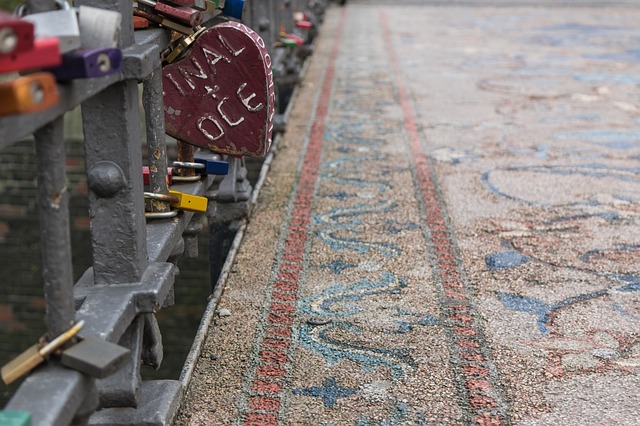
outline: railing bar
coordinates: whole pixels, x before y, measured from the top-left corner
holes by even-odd
[[[66,162],[64,136],[64,119],[60,117],[41,128],[35,133],[36,145],[35,143],[37,174],[37,195],[40,220],[44,289],[47,306],[45,320],[50,338],[56,337],[72,325],[75,317],[74,307],[72,263],[69,218],[69,197],[66,176]]]
[[[161,69],[156,69],[143,83],[143,105],[145,112],[148,155],[148,161],[150,172],[149,176],[151,191],[155,193],[168,194],[168,190],[166,178],[167,174],[167,154],[164,121],[164,109],[162,85],[162,73]],[[162,212],[168,211],[171,207],[166,203],[154,203],[153,211]]]

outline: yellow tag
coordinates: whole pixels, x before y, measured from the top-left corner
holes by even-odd
[[[187,211],[198,212],[205,212],[207,207],[207,198],[179,192],[171,190],[169,190],[169,195],[174,196],[178,198],[178,203],[170,203],[172,207],[183,210]]]

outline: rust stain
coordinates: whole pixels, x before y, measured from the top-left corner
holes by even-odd
[[[56,210],[60,209],[60,205],[64,194],[67,190],[67,186],[65,185],[60,191],[54,192],[51,201],[50,207]]]

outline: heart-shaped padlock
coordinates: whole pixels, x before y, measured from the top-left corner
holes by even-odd
[[[252,30],[239,22],[226,22],[209,28],[200,35],[183,58],[163,68],[163,83],[166,132],[177,139],[219,153],[234,156],[265,156],[270,146],[274,111],[274,87],[270,56],[262,39]]]

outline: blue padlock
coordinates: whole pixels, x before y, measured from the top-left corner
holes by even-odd
[[[177,168],[188,169],[193,169],[198,176],[200,177],[208,175],[227,175],[229,167],[228,162],[204,159],[199,158],[195,158],[193,162],[174,161],[173,166]],[[173,181],[180,181],[179,176],[174,176]]]
[[[221,175],[228,175],[229,166],[228,162],[224,161],[207,160],[199,158],[195,158],[193,162],[206,165],[203,169],[196,170],[196,173],[204,174]]]
[[[63,55],[62,64],[55,68],[47,69],[55,76],[58,81],[67,81],[76,79],[102,77],[116,73],[122,68],[122,51],[117,48],[97,48],[99,49],[81,50],[74,51]]]
[[[245,6],[245,0],[226,0],[224,5],[223,12],[224,15],[240,20],[242,20],[242,18]]]

